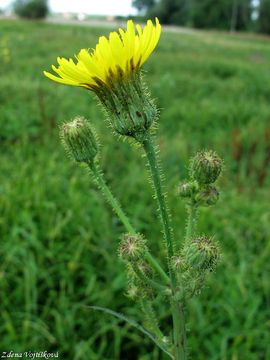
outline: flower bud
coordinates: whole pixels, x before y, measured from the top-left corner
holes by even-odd
[[[187,182],[180,185],[178,190],[180,197],[185,198],[190,198],[196,193],[197,189],[197,184],[194,182]]]
[[[216,267],[220,254],[219,248],[216,243],[212,239],[205,236],[201,236],[194,239],[184,248],[184,255],[188,264],[194,268],[198,270],[212,270]]]
[[[98,145],[95,137],[87,120],[82,117],[76,117],[73,121],[63,124],[62,126],[60,135],[65,146],[67,150],[75,161],[80,162],[89,162],[93,160],[97,154],[98,150]]]
[[[219,198],[219,192],[217,188],[213,186],[209,185],[205,187],[195,196],[195,200],[199,205],[204,206],[208,206],[215,205],[217,202]]]
[[[190,170],[192,178],[194,178],[201,185],[214,183],[220,175],[222,168],[222,161],[216,153],[212,151],[207,151],[203,152],[198,152],[195,156],[191,161]]]
[[[140,289],[136,286],[132,284],[131,283],[127,291],[126,296],[133,300],[134,300],[140,295],[140,291],[139,291]]]
[[[175,271],[179,271],[179,270],[183,269],[184,265],[185,266],[183,257],[178,255],[174,256],[173,255],[172,262],[172,266]]]
[[[147,249],[145,240],[140,235],[124,234],[124,235],[120,244],[119,251],[119,256],[123,259],[127,261],[138,261],[144,258],[145,253]]]

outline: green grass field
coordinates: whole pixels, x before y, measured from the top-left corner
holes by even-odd
[[[58,85],[45,78],[41,73],[56,61],[57,56],[71,57],[83,47],[94,47],[99,35],[109,33],[107,29],[0,20],[0,144],[1,148],[0,197],[0,351],[59,351],[59,358],[71,360],[150,360],[167,359],[154,346],[135,329],[105,314],[92,312],[85,305],[99,305],[121,312],[133,318],[140,317],[140,310],[125,295],[126,279],[123,266],[116,254],[119,238],[124,229],[91,182],[86,171],[69,161],[59,141],[58,125],[78,114],[89,118],[94,125],[102,142],[101,160],[108,182],[130,216],[138,231],[143,232],[149,240],[149,246],[159,258],[162,254],[160,228],[156,221],[156,209],[141,153],[112,135],[92,94],[82,89]],[[177,184],[187,176],[187,161],[197,150],[209,148],[216,150],[225,162],[226,168],[220,182],[221,198],[217,205],[202,212],[200,220],[200,231],[214,236],[220,241],[223,251],[222,263],[210,278],[202,294],[191,302],[187,310],[190,360],[270,360],[269,332],[270,328],[270,214],[269,210],[270,112],[270,39],[252,36],[205,33],[184,34],[178,33],[163,33],[160,44],[145,66],[146,74],[145,78],[161,111],[157,140],[161,149],[161,158],[165,171],[169,202],[172,209],[177,240],[182,238],[186,219],[184,205],[177,195]],[[164,328],[170,329],[169,304],[158,300],[156,305]]]

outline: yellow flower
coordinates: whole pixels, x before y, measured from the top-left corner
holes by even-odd
[[[97,91],[101,88],[111,86],[112,81],[122,78],[128,78],[138,71],[143,64],[154,50],[159,40],[161,31],[161,25],[156,17],[154,26],[151,20],[148,20],[146,25],[143,30],[140,25],[134,26],[132,20],[128,20],[126,32],[120,28],[119,33],[115,32],[111,32],[108,39],[104,36],[100,37],[96,48],[91,52],[87,49],[81,49],[79,53],[76,57],[76,64],[73,60],[57,57],[58,67],[52,66],[52,68],[58,77],[44,70],[44,75],[53,80],[60,83],[70,85],[83,87],[92,90]]]

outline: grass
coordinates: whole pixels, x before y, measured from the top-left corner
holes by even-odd
[[[136,330],[106,315],[88,310],[87,305],[104,306],[138,319],[141,311],[124,295],[126,282],[123,264],[117,259],[116,251],[123,228],[88,178],[85,170],[71,163],[66,157],[58,139],[58,125],[78,114],[89,118],[95,126],[103,143],[101,159],[109,184],[122,203],[137,229],[146,234],[152,251],[160,258],[163,251],[150,187],[140,152],[112,136],[96,103],[93,94],[83,90],[57,85],[42,76],[42,70],[49,69],[58,55],[70,57],[83,47],[94,47],[98,36],[109,31],[103,29],[0,20],[0,119],[1,161],[0,184],[0,351],[59,351],[60,359],[81,360],[152,360],[165,359],[153,345]],[[202,293],[188,307],[188,334],[191,360],[259,360],[270,359],[269,335],[270,297],[269,273],[270,239],[269,189],[270,91],[270,43],[268,38],[212,33],[196,33],[192,34],[164,33],[157,50],[146,65],[146,79],[161,111],[158,138],[177,238],[182,239],[185,222],[185,208],[176,193],[177,184],[186,177],[188,157],[203,148],[213,148],[225,159],[226,169],[220,182],[221,198],[217,206],[202,212],[200,227],[202,233],[213,235],[220,241],[223,251],[222,262]],[[164,327],[169,330],[168,305],[159,300],[156,304]],[[4,48],[8,48],[11,56],[7,64],[4,58]]]

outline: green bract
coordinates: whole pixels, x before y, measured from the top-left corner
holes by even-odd
[[[215,182],[219,176],[221,172],[222,168],[222,161],[216,153],[212,151],[208,151],[204,152],[198,152],[191,161],[190,167],[191,177],[198,181],[198,183],[203,185],[206,184],[211,184]]]
[[[96,156],[98,152],[98,145],[95,137],[87,120],[81,117],[76,117],[73,121],[63,124],[61,130],[61,137],[65,147],[71,156],[75,161],[80,162],[91,162]]]

